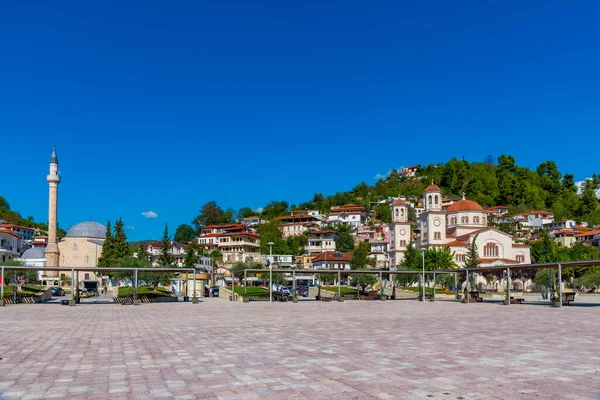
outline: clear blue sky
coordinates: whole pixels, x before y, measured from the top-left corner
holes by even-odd
[[[596,161],[600,120],[600,23],[600,4],[596,1],[462,1],[399,2],[309,1],[297,2],[203,1],[39,1],[4,2],[0,16],[0,131],[3,164],[0,192],[23,215],[47,221],[47,185],[45,181],[53,139],[57,140],[63,181],[60,187],[59,222],[63,228],[89,218],[102,222],[122,216],[130,239],[159,238],[166,221],[173,231],[179,223],[189,223],[204,203],[213,199],[223,206],[258,208],[271,200],[306,201],[316,192],[332,194],[405,165],[444,162],[454,156],[480,162],[488,155],[513,154],[519,164],[531,167],[553,158],[562,172],[572,172],[580,180],[600,170]],[[159,214],[155,220],[142,217],[145,210]]]

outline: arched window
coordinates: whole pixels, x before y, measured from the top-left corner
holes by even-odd
[[[526,262],[525,261],[525,259],[524,254],[520,253],[516,255],[516,261],[520,263]]]
[[[403,216],[404,216],[404,210],[402,207],[400,210],[400,215]]]
[[[399,212],[397,208],[395,211],[395,216],[398,217],[399,216]]]
[[[436,194],[435,199],[435,205],[438,205],[438,197]]]
[[[77,243],[74,243],[73,246],[73,252],[76,252],[74,253],[78,252],[78,247]]]
[[[65,262],[65,256],[63,256],[65,255],[61,256],[61,262],[64,266]]]
[[[462,217],[461,218],[461,223],[468,223],[468,216],[464,216]]]
[[[457,253],[455,257],[457,262],[463,262],[465,259],[465,254],[463,253]]]
[[[87,254],[85,257],[85,265],[89,265],[89,257]]]
[[[428,203],[431,207],[432,203],[432,196],[430,196],[432,195],[428,196]]]
[[[401,240],[400,242],[400,246],[403,247],[407,246],[406,245],[406,240]]]
[[[494,243],[487,243],[484,247],[484,256],[487,257],[498,257],[499,251],[498,246]]]
[[[479,217],[475,216],[473,219],[473,222],[477,224],[479,223]]]
[[[441,238],[441,233],[439,232],[434,232],[434,239],[436,240],[440,240]]]
[[[452,217],[451,220],[451,224],[456,224],[457,220],[457,219],[456,217]]]

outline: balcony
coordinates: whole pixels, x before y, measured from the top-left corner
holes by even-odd
[[[226,242],[219,242],[218,245],[219,248],[226,247],[252,247],[256,248],[260,247],[259,243],[252,242],[246,241],[228,241]]]

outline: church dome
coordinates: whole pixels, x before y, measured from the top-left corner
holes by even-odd
[[[106,226],[96,222],[90,221],[86,221],[74,225],[67,230],[66,237],[80,237],[101,239],[105,239],[106,231]]]
[[[447,207],[446,212],[452,213],[450,212],[471,211],[484,211],[482,207],[476,202],[471,200],[461,200]]]
[[[23,260],[38,259],[43,259],[46,257],[45,254],[45,247],[34,247],[25,251],[21,257],[19,257]]]

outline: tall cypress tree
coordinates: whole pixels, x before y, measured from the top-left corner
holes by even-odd
[[[473,239],[472,243],[468,247],[467,252],[465,255],[464,268],[471,269],[479,267],[481,263],[479,260],[478,249],[476,242],[478,235],[477,233]]]
[[[113,252],[115,261],[125,257],[129,255],[129,247],[127,243],[126,235],[123,227],[124,225],[120,217],[115,224],[115,235],[113,245]]]
[[[112,233],[110,219],[107,224],[107,225],[104,243],[103,242],[101,255],[98,260],[98,267],[111,267],[115,260],[114,255],[114,238]]]
[[[189,244],[186,250],[186,254],[184,260],[184,267],[187,268],[194,268],[198,261],[197,248],[198,247],[194,244]]]
[[[168,230],[168,226],[169,225],[165,224],[165,229],[163,235],[161,248],[161,252],[158,258],[158,265],[164,267],[169,267],[173,266],[174,262],[175,262],[173,254],[171,252],[171,244],[169,235]]]

